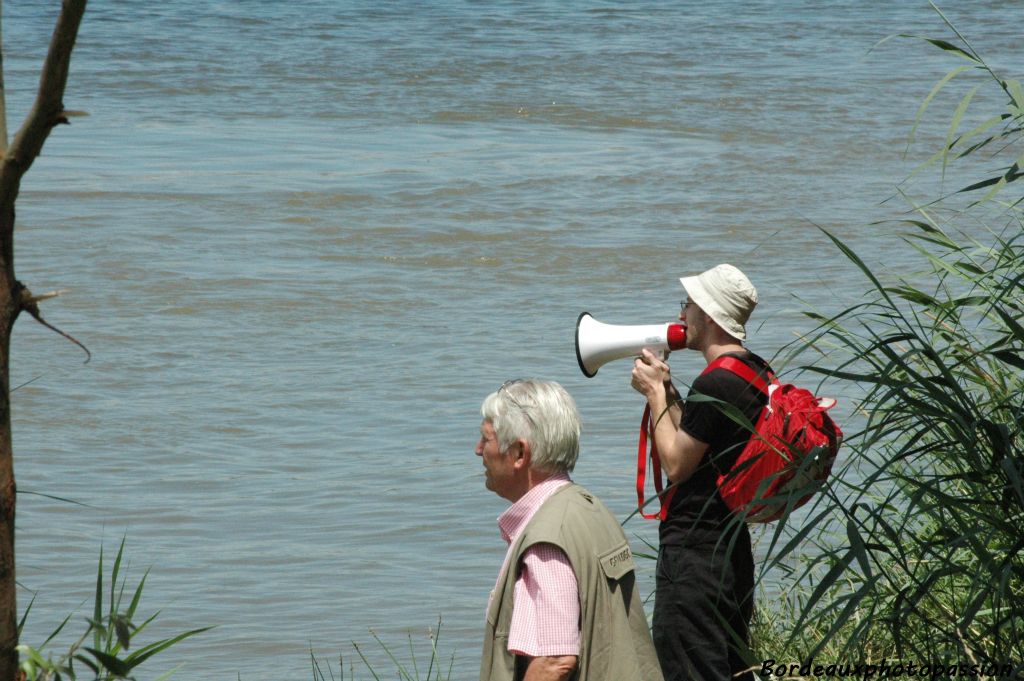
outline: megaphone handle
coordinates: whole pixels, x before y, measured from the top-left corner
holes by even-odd
[[[660,502],[660,508],[658,512],[650,514],[644,512],[643,508],[645,504],[644,493],[646,482],[646,466],[648,455],[648,434],[651,423],[651,412],[649,403],[645,408],[642,418],[638,444],[637,486],[638,502],[638,510],[643,518],[665,520],[670,502],[676,490],[672,487],[664,494],[663,489],[660,461],[655,438],[651,436],[650,449],[650,457],[655,490]]]

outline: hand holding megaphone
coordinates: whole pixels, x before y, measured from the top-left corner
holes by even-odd
[[[582,372],[588,377],[593,377],[601,366],[612,360],[630,357],[641,357],[645,348],[654,353],[661,352],[663,357],[670,351],[686,348],[686,328],[680,324],[628,325],[615,325],[599,322],[587,312],[582,312],[577,321],[575,339],[577,359]]]
[[[577,320],[576,333],[576,354],[581,371],[588,377],[593,377],[601,366],[612,360],[627,357],[635,358],[632,379],[633,388],[645,394],[656,385],[663,385],[674,393],[675,389],[668,383],[669,369],[664,360],[669,351],[686,348],[686,327],[680,324],[663,324],[628,326],[612,325],[599,322],[586,312],[582,312]],[[651,431],[651,406],[647,404],[641,422],[638,452],[636,487],[638,498],[638,510],[644,518],[665,520],[675,487],[663,488],[659,456],[654,438],[650,442],[650,455],[655,491],[661,507],[656,513],[644,513],[646,476],[648,455],[648,435]]]

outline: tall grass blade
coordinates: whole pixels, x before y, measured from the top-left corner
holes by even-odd
[[[909,133],[906,148],[904,152],[904,157],[908,153],[910,148],[913,144],[918,126],[922,120],[927,109],[932,101],[945,86],[949,82],[958,75],[970,69],[970,66],[959,66],[948,73],[934,85],[929,93],[919,107],[913,124]]]
[[[364,664],[375,681],[381,681],[379,676],[375,672],[373,667],[360,648],[358,644],[353,641],[352,644],[358,655]]]
[[[22,616],[19,620],[17,627],[17,631],[19,638],[23,630],[25,624],[33,606],[35,601],[35,596],[34,594],[25,610]]]
[[[103,570],[104,559],[103,558],[103,548],[101,544],[99,562],[97,570],[97,577],[94,604],[93,621],[97,623],[101,622],[103,618],[103,593],[104,589]],[[94,648],[102,648],[102,638],[100,630],[97,627],[94,631]]]
[[[138,650],[124,658],[125,663],[129,665],[129,669],[133,669],[147,660],[154,655],[165,650],[174,645],[186,639],[213,629],[212,625],[183,632],[177,635],[148,645]]]
[[[953,113],[953,117],[949,124],[949,129],[946,133],[946,142],[943,147],[942,158],[942,172],[941,179],[944,183],[946,175],[946,168],[949,164],[949,152],[953,146],[953,141],[956,137],[956,133],[959,129],[959,124],[963,118],[971,104],[971,100],[978,91],[979,86],[976,85],[962,98]]]

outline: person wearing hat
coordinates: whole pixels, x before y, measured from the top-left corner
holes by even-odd
[[[717,476],[729,470],[749,439],[751,432],[731,419],[717,402],[693,398],[702,394],[738,408],[753,423],[765,402],[764,394],[730,371],[714,368],[695,378],[684,401],[671,380],[670,365],[646,349],[632,369],[632,387],[645,396],[652,411],[652,433],[664,470],[674,490],[660,527],[654,614],[651,627],[665,681],[754,679],[744,655],[749,650],[749,625],[753,610],[754,570],[750,536],[743,519],[734,517],[717,493]],[[695,276],[679,279],[689,297],[681,303],[679,318],[686,330],[686,348],[702,353],[707,364],[726,354],[736,357],[765,377],[770,369],[765,361],[745,348],[746,324],[758,300],[755,288],[738,268],[724,263]]]

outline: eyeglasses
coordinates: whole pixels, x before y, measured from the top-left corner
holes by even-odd
[[[688,306],[690,306],[694,302],[689,299],[685,299],[687,300],[680,300],[681,312],[685,313]]]
[[[503,391],[506,397],[520,412],[527,420],[532,428],[536,427],[533,419],[529,411],[512,393],[508,388],[519,383],[523,383],[525,379],[511,379],[503,383],[497,391],[500,395]]]

